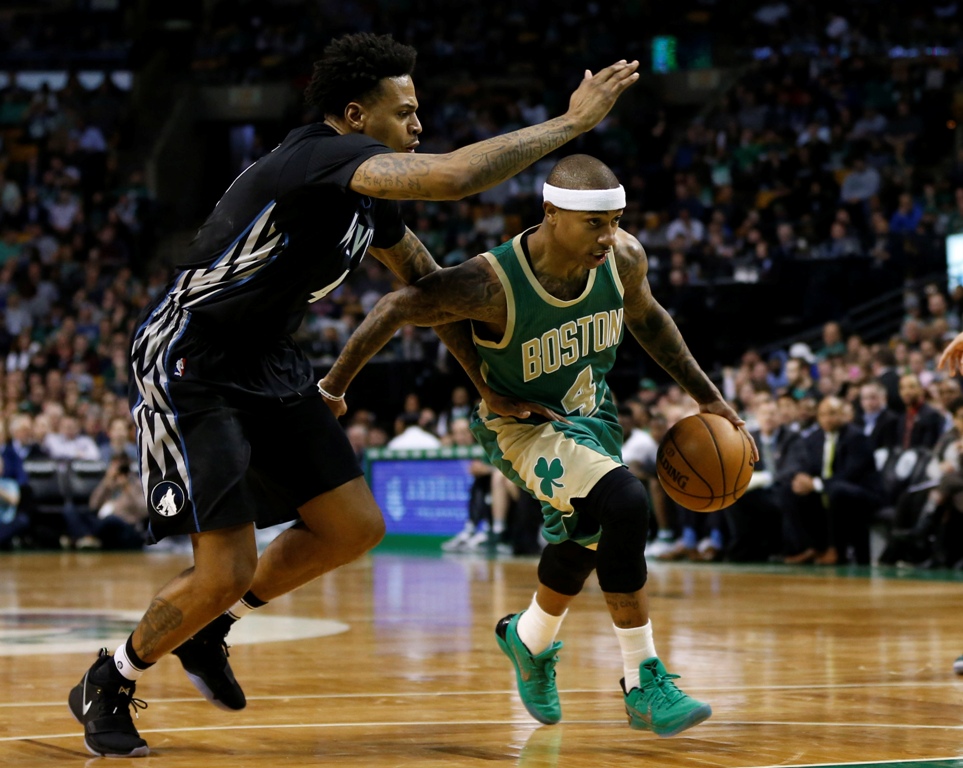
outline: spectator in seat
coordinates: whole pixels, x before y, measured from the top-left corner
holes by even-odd
[[[113,457],[124,457],[136,468],[138,460],[136,446],[131,439],[131,433],[132,421],[128,416],[111,418],[108,428],[108,442],[101,447],[101,458],[107,464]]]
[[[50,432],[45,438],[44,446],[50,458],[57,459],[98,461],[101,459],[101,453],[95,441],[89,436],[81,433],[79,420],[73,416],[64,415],[60,420],[59,432]]]
[[[959,380],[955,378],[945,378],[934,382],[931,387],[935,392],[934,402],[944,418],[944,436],[946,431],[954,428],[954,406],[956,402],[963,394]]]
[[[796,356],[792,355],[786,362],[785,371],[788,384],[787,389],[794,399],[798,401],[807,396],[819,397],[818,389],[811,375],[811,358]]]
[[[886,347],[882,347],[875,353],[872,363],[872,374],[885,388],[887,395],[887,407],[901,414],[905,411],[905,405],[900,395],[900,374],[898,368],[898,362],[894,351]]]
[[[2,442],[2,457],[4,464],[4,471],[1,476],[16,480],[21,487],[27,485],[28,480],[23,461],[33,458],[37,458],[40,452],[32,437],[32,417],[27,414],[19,414],[12,417],[9,423],[9,437],[5,434],[0,435]]]
[[[932,449],[943,432],[945,425],[942,414],[937,409],[925,402],[925,391],[917,375],[913,374],[904,374],[899,381],[899,392],[905,411],[897,426],[897,444],[903,449],[920,447]]]
[[[20,509],[21,492],[19,484],[16,479],[5,476],[4,460],[0,457],[0,550],[11,548],[14,539],[29,529],[30,523],[28,515]]]
[[[746,493],[724,512],[729,538],[726,550],[726,559],[735,562],[764,561],[781,551],[781,527],[780,500],[786,489],[780,479],[780,471],[784,465],[789,448],[800,436],[789,425],[781,422],[780,413],[775,401],[771,399],[759,403],[756,407],[757,428],[750,431],[759,450],[760,459],[756,464]]]
[[[87,541],[91,548],[116,549],[140,549],[145,545],[144,533],[148,512],[144,495],[135,473],[131,471],[131,464],[125,455],[117,455],[110,460],[104,477],[91,494],[88,507],[97,515],[92,521]]]
[[[833,565],[849,561],[850,553],[857,564],[868,565],[870,561],[869,528],[872,515],[883,502],[883,487],[875,464],[870,441],[856,426],[846,423],[846,406],[840,398],[831,396],[820,402],[817,412],[818,427],[807,436],[799,438],[789,449],[780,477],[790,490],[784,497],[786,546],[793,554],[784,558],[787,564],[815,563],[822,565]]]
[[[440,448],[442,444],[439,438],[425,429],[420,425],[421,413],[404,412],[400,417],[402,432],[388,442],[386,447],[393,450],[398,449],[429,449]]]
[[[861,385],[859,392],[859,412],[855,417],[853,422],[863,433],[870,440],[873,450],[881,448],[893,449],[899,445],[898,434],[899,415],[887,407],[887,395],[885,387],[877,381],[872,381]]]

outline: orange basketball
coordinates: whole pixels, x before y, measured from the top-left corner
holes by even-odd
[[[688,509],[699,512],[713,512],[729,506],[742,496],[749,484],[754,464],[751,444],[747,436],[724,417],[709,413],[701,413],[681,419],[667,432],[658,450],[657,459],[657,475],[662,486],[672,499]]]

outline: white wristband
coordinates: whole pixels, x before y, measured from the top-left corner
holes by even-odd
[[[317,388],[320,394],[325,398],[332,401],[337,402],[344,400],[345,395],[343,394],[336,396],[328,392],[322,387],[320,382],[317,383]]]

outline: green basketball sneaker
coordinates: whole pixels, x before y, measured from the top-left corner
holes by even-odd
[[[712,713],[710,705],[695,700],[676,687],[673,681],[680,675],[669,674],[658,657],[651,657],[640,664],[640,687],[624,692],[624,678],[622,684],[626,710],[631,728],[649,730],[661,737],[673,736],[709,718]]]
[[[517,623],[522,613],[509,615],[501,619],[496,626],[496,639],[500,648],[512,662],[515,668],[518,691],[526,710],[538,721],[545,724],[556,724],[561,718],[561,708],[555,681],[555,666],[558,660],[556,653],[564,645],[560,642],[555,642],[544,651],[537,655],[533,655],[519,638],[517,632]]]

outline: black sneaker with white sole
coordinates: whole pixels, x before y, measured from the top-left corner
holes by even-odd
[[[125,679],[117,670],[111,656],[105,648],[77,686],[71,690],[68,699],[69,709],[78,722],[84,726],[85,746],[91,754],[106,757],[137,757],[149,755],[149,748],[145,740],[140,737],[131,717],[131,707],[135,711],[148,706],[142,700],[134,698],[135,682]]]
[[[228,660],[228,646],[226,642],[226,636],[233,622],[229,616],[223,614],[171,652],[178,657],[189,679],[207,700],[220,709],[231,711],[245,709],[246,699],[243,691],[236,680]]]

